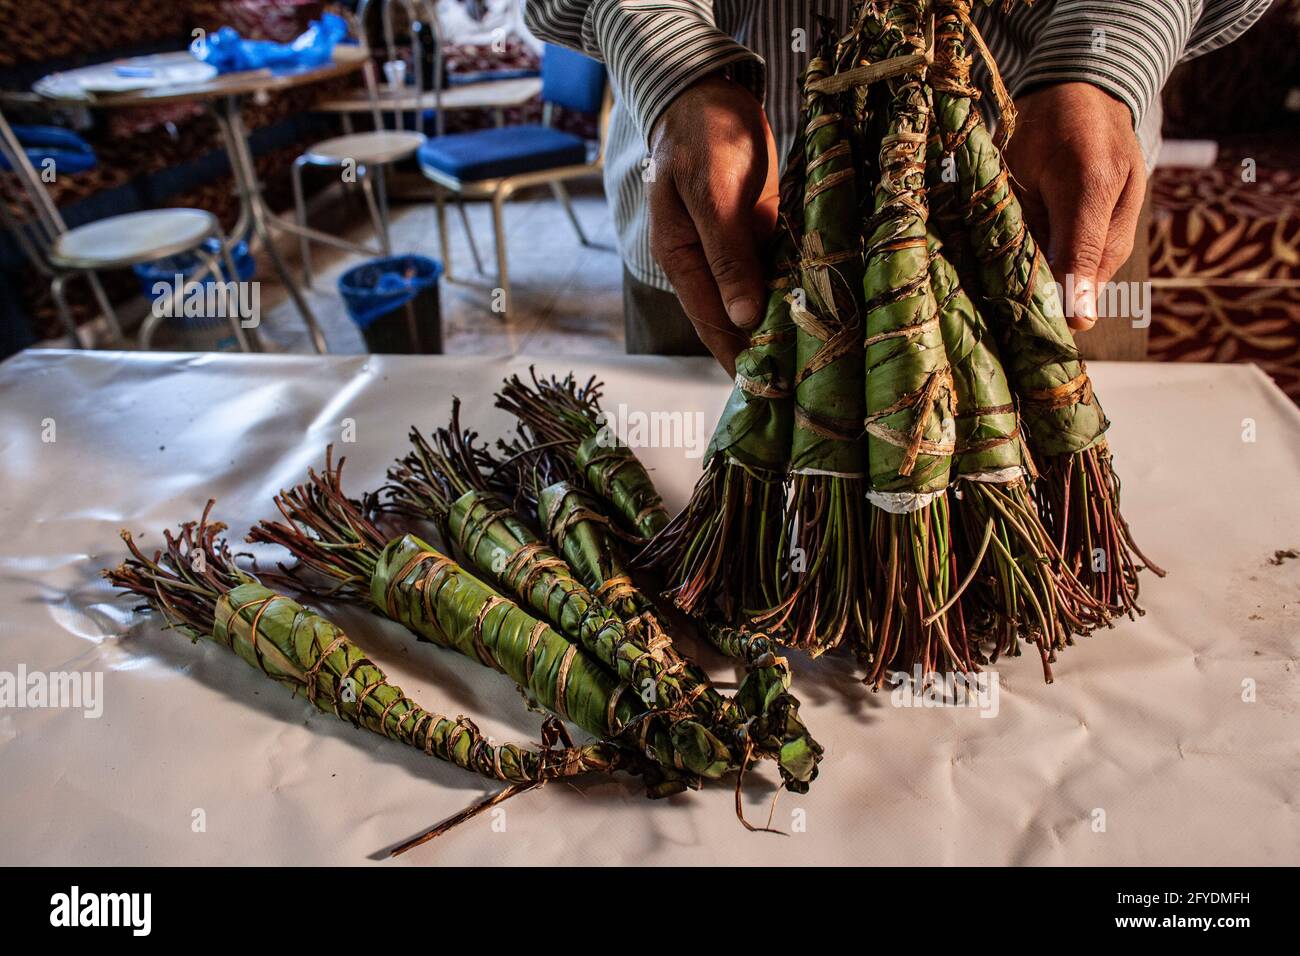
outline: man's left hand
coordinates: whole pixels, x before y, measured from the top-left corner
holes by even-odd
[[[1147,178],[1144,158],[1136,137],[1130,108],[1089,83],[1070,82],[1039,89],[1017,100],[1018,124],[1004,154],[1033,235],[1044,246],[1058,282],[1073,274],[1074,303],[1065,303],[1071,329],[1086,330],[1097,322],[1097,288],[1109,280],[1130,255],[1144,198]]]

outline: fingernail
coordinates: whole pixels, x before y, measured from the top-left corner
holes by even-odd
[[[733,324],[742,329],[748,329],[757,322],[759,314],[758,304],[753,298],[743,297],[731,301],[727,306],[728,317]]]
[[[1095,323],[1098,317],[1096,291],[1094,282],[1089,279],[1080,279],[1076,281],[1073,307],[1075,316],[1090,323]]]

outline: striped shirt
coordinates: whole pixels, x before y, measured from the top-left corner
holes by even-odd
[[[815,36],[817,14],[848,23],[856,0],[525,0],[525,24],[539,38],[583,51],[608,65],[616,96],[607,143],[605,181],[624,263],[636,279],[667,292],[672,288],[650,251],[646,191],[647,141],[656,121],[675,96],[700,77],[722,70],[751,89],[764,105],[783,158],[794,135],[800,106],[797,80]],[[1260,17],[1270,0],[1039,0],[1004,14],[1000,4],[974,4],[973,15],[1013,96],[1036,85],[1081,80],[1102,88],[1129,106],[1149,166],[1159,145],[1159,91],[1176,63],[1232,42]],[[974,77],[981,80],[982,67],[977,58]]]

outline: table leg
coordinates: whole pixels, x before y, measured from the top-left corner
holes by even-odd
[[[323,354],[329,351],[314,314],[276,246],[271,229],[273,215],[265,204],[240,110],[240,103],[237,96],[214,100],[213,113],[223,137],[241,201],[240,225],[250,221],[256,237],[260,240],[295,306],[306,324],[316,352]],[[238,227],[231,235],[232,242],[241,234]]]

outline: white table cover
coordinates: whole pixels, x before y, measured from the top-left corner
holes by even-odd
[[[1170,574],[1142,582],[1146,617],[1085,639],[1060,657],[1055,685],[1044,685],[1035,654],[999,663],[1000,711],[990,720],[971,709],[900,709],[860,685],[848,659],[794,660],[805,720],[827,752],[810,794],[781,794],[773,820],[788,836],[747,833],[736,820],[729,784],[651,803],[630,779],[546,786],[401,858],[401,863],[1287,864],[1300,863],[1299,559],[1270,563],[1275,551],[1300,547],[1300,413],[1258,370],[1241,366],[1098,364],[1091,370],[1108,413],[1127,514],[1142,545]],[[494,438],[508,423],[489,398],[503,374],[527,371],[527,359],[255,356],[26,352],[0,365],[0,673],[102,672],[102,717],[67,708],[0,707],[0,863],[88,864],[360,863],[491,791],[490,783],[317,712],[222,649],[162,630],[98,576],[124,553],[116,533],[128,526],[152,549],[161,529],[198,515],[209,495],[240,537],[254,520],[273,515],[272,494],[298,480],[349,427],[347,488],[374,489],[413,421],[426,429],[445,421],[450,395],[465,398],[467,420]],[[407,691],[431,709],[472,715],[499,740],[534,741],[540,723],[507,680],[356,608],[328,608]],[[707,434],[729,390],[724,375],[705,359],[537,359],[542,370],[602,376],[609,406],[702,413]],[[671,507],[684,503],[701,467],[683,448],[641,449]],[[745,807],[750,819],[765,820],[776,777],[770,765],[746,780]],[[736,672],[713,656],[708,665],[727,684]]]

